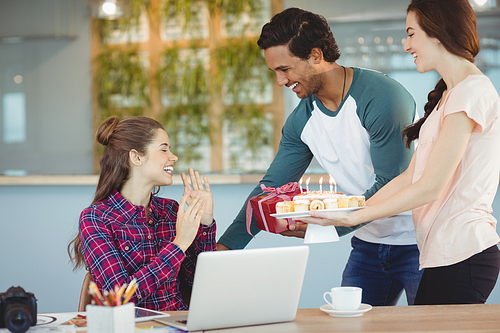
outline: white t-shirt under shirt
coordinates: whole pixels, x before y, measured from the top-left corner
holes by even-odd
[[[313,110],[309,119],[302,131],[300,138],[309,148],[320,164],[329,174],[334,176],[342,191],[348,195],[355,195],[364,194],[375,182],[376,177],[370,151],[371,147],[370,140],[370,135],[360,120],[357,102],[350,94],[345,100],[341,111],[334,117],[326,110],[319,100],[313,101]],[[416,243],[411,211],[389,217],[379,219],[355,231],[355,236],[367,242],[397,245],[407,245]],[[399,144],[403,144],[399,133]],[[395,156],[386,155],[389,160]]]
[[[418,246],[420,251],[420,268],[451,265],[464,260],[500,242],[500,238],[496,232],[496,220],[491,214],[493,201],[498,188],[500,169],[500,97],[488,77],[479,74],[469,76],[450,90],[440,108],[435,108],[420,130],[418,147],[416,151],[416,162],[413,182],[419,180],[424,170],[427,160],[442,127],[443,121],[446,116],[453,113],[464,112],[477,123],[474,129],[462,159],[450,182],[436,201],[413,210],[413,218],[415,225]]]

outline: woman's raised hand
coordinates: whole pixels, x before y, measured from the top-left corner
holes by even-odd
[[[191,182],[191,186],[185,174],[181,172],[181,177],[184,184],[184,195],[188,195],[187,201],[188,206],[196,196],[200,196],[203,200],[205,208],[204,209],[204,213],[201,219],[201,223],[205,225],[210,226],[213,222],[213,199],[208,180],[206,176],[203,177],[203,183],[200,174],[189,167],[189,175]]]
[[[176,236],[173,242],[175,243],[185,252],[192,243],[196,236],[198,231],[201,219],[204,214],[205,208],[204,198],[199,195],[192,196],[188,193],[185,192],[180,201],[176,224]],[[186,208],[186,205],[188,200],[190,201]]]

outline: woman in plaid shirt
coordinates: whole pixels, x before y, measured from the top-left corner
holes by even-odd
[[[186,310],[188,307],[179,288],[190,290],[192,286],[197,255],[203,251],[216,251],[215,238],[216,225],[213,216],[213,201],[207,177],[203,177],[205,188],[198,172],[189,169],[192,188],[185,174],[181,174],[184,185],[184,194],[180,202],[156,196],[159,186],[172,185],[173,164],[179,159],[170,151],[169,138],[162,125],[153,119],[138,116],[127,118],[121,121],[116,117],[110,117],[98,128],[97,141],[106,147],[100,161],[101,171],[94,199],[91,206],[83,210],[80,217],[79,233],[68,247],[76,268],[86,265],[92,274],[92,278],[101,292],[130,282],[135,278],[139,286],[131,300],[138,306],[162,311],[169,310]]]

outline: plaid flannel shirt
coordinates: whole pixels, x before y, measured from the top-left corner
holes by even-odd
[[[192,287],[197,255],[203,251],[216,251],[215,233],[216,229],[215,222],[210,226],[200,225],[196,238],[185,253],[173,242],[176,234],[176,222],[179,203],[173,200],[152,196],[149,208],[149,221],[146,220],[145,207],[132,204],[116,191],[107,198],[88,207],[81,213],[79,227],[83,255],[92,275],[93,280],[102,292],[127,283],[136,277],[139,287],[130,301],[139,306],[161,311],[172,310],[185,310],[189,307],[183,301],[179,290],[180,276]]]

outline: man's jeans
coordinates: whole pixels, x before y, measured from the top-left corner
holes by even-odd
[[[395,306],[404,288],[406,294],[408,305],[413,305],[423,271],[419,271],[419,253],[417,245],[391,245],[371,243],[363,241],[353,236],[351,240],[352,250],[343,274],[342,286],[356,286],[362,288],[362,302],[373,306],[394,305]]]

